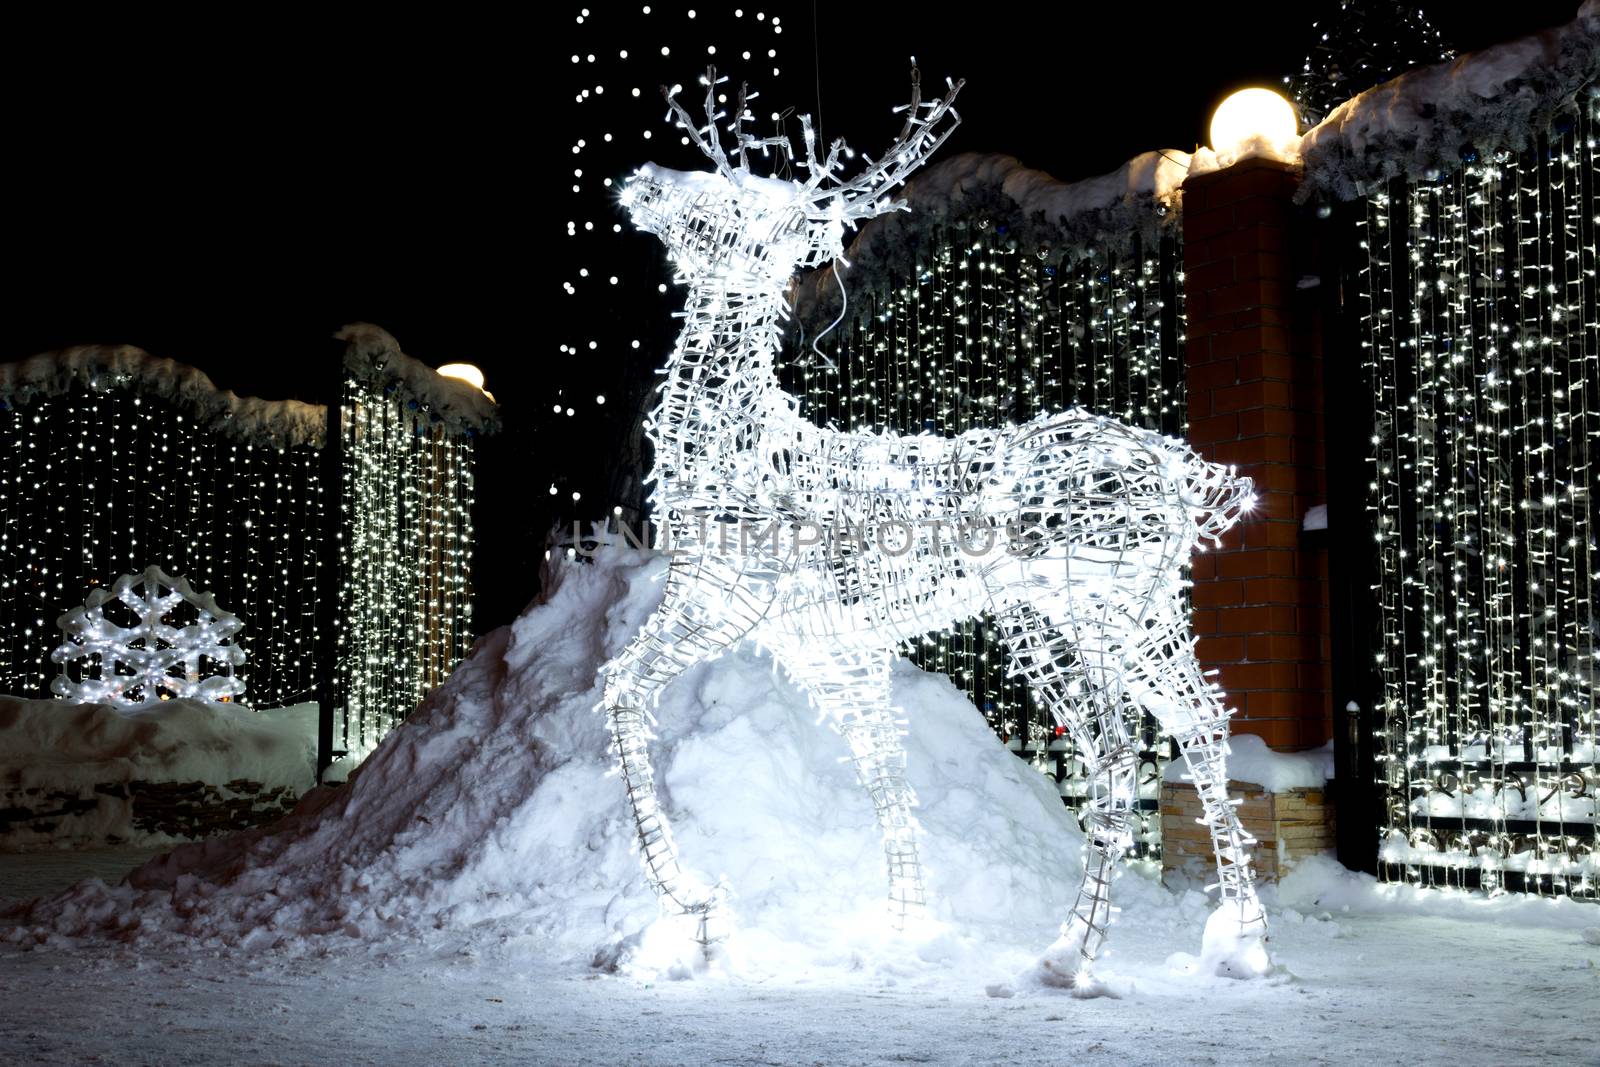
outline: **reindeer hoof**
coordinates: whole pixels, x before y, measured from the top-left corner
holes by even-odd
[[[1073,996],[1083,998],[1113,995],[1093,973],[1092,962],[1083,953],[1083,937],[1078,932],[1064,932],[1046,951],[1036,964],[1032,976],[1040,985],[1069,990]]]
[[[1258,916],[1251,921],[1240,922],[1238,906],[1225,905],[1212,914],[1205,927],[1200,965],[1201,972],[1238,979],[1258,978],[1271,972],[1272,964],[1265,946],[1265,922]]]

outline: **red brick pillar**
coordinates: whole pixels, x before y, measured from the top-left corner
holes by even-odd
[[[1286,165],[1256,158],[1184,183],[1184,244],[1189,440],[1209,460],[1233,464],[1255,481],[1259,507],[1226,537],[1222,549],[1195,557],[1194,618],[1202,666],[1217,669],[1231,707],[1239,708],[1233,729],[1260,735],[1276,749],[1320,746],[1332,735],[1326,547],[1306,540],[1300,527],[1308,507],[1326,502],[1321,342],[1314,292],[1298,286],[1293,264],[1296,238],[1306,241],[1292,198],[1297,181]]]

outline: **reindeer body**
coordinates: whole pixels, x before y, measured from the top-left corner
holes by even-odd
[[[1193,658],[1180,573],[1201,536],[1217,537],[1251,504],[1250,482],[1198,457],[1181,442],[1079,410],[1041,416],[1022,426],[975,430],[951,438],[847,433],[810,424],[773,372],[791,274],[841,255],[843,224],[894,207],[877,198],[942,142],[953,96],[922,105],[918,91],[896,147],[864,177],[830,186],[840,147],[818,164],[806,125],[808,183],[751,176],[744,150],[776,143],[740,136],[737,168],[722,154],[714,113],[715,74],[707,72],[708,127],[698,128],[668,95],[682,126],[719,166],[713,175],[642,167],[624,190],[623,201],[640,227],[663,237],[688,290],[681,333],[648,427],[655,449],[655,503],[674,548],[662,605],[607,671],[605,699],[649,882],[666,904],[698,918],[701,941],[717,940],[722,893],[683,870],[657,797],[646,746],[649,703],[681,671],[750,637],[769,648],[842,733],[883,829],[891,915],[898,926],[924,909],[925,896],[900,731],[889,704],[889,664],[901,643],[988,611],[999,620],[1013,664],[1091,764],[1096,784],[1089,814],[1089,857],[1074,913],[1042,965],[1046,976],[1082,988],[1110,920],[1109,882],[1128,840],[1137,765],[1137,708],[1149,709],[1177,739],[1202,798],[1217,849],[1223,904],[1207,931],[1208,952],[1221,971],[1246,975],[1263,969],[1262,920],[1243,848],[1249,843],[1225,795],[1226,712]]]

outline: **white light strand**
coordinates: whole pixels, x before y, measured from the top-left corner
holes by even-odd
[[[891,921],[899,928],[922,913],[925,892],[900,735],[890,704],[887,663],[899,643],[989,610],[998,615],[1014,664],[1091,760],[1096,778],[1085,875],[1072,916],[1046,959],[1069,985],[1086,983],[1110,922],[1109,883],[1128,843],[1138,764],[1127,709],[1141,705],[1177,737],[1200,794],[1217,853],[1222,903],[1207,930],[1208,957],[1222,972],[1260,973],[1265,922],[1254,892],[1245,835],[1226,796],[1227,710],[1196,664],[1183,594],[1188,558],[1200,537],[1219,537],[1251,503],[1250,481],[1194,455],[1182,442],[1082,411],[1042,415],[1023,425],[943,437],[837,432],[807,422],[773,373],[786,287],[793,273],[840,257],[845,225],[897,208],[886,196],[949,135],[957,83],[944,98],[923,103],[917,76],[901,135],[883,156],[849,181],[838,175],[842,141],[819,159],[808,119],[802,119],[805,182],[755,177],[748,168],[749,149],[788,151],[786,144],[745,134],[744,93],[729,113],[737,162],[722,148],[716,72],[707,71],[704,127],[667,94],[676,123],[714,164],[713,173],[682,173],[648,165],[631,177],[620,197],[638,227],[661,237],[688,292],[684,323],[649,428],[655,448],[655,500],[673,549],[662,605],[606,671],[604,699],[648,881],[666,906],[697,919],[700,940],[716,940],[727,911],[723,892],[682,868],[648,759],[649,707],[677,674],[749,637],[768,648],[846,739],[883,831]]]
[[[472,642],[471,579],[474,430],[450,424],[406,394],[397,379],[353,365],[346,379],[341,419],[344,535],[340,547],[343,598],[339,615],[338,687],[344,716],[335,733],[350,762],[359,762],[432,689],[441,683],[468,652]]]
[[[1396,183],[1368,199],[1363,228],[1364,365],[1374,392],[1369,510],[1378,552],[1380,644],[1374,651],[1382,700],[1373,719],[1376,774],[1383,801],[1379,846],[1384,876],[1423,883],[1596,896],[1600,872],[1595,836],[1600,792],[1600,740],[1596,730],[1597,582],[1593,493],[1600,450],[1600,302],[1594,282],[1597,268],[1595,116],[1588,102],[1539,148],[1519,155],[1465,151],[1461,171],[1433,182]]]
[[[249,655],[248,689],[259,707],[310,699],[315,683],[316,542],[321,523],[319,452],[308,405],[242,400],[216,390],[192,369],[130,349],[85,347],[0,368],[6,387],[0,398],[0,562],[0,692],[47,693],[53,673],[48,658],[58,639],[51,621],[86,589],[155,561],[164,569],[212,591],[250,624],[239,640]],[[183,393],[172,394],[172,381],[189,382]],[[228,402],[241,414],[227,419]]]

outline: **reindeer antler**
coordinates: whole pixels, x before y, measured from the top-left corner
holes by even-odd
[[[717,122],[726,115],[717,108],[715,87],[728,79],[717,77],[714,66],[708,66],[704,78],[707,89],[704,105],[707,121],[702,129],[677,100],[675,89],[663,85],[661,89],[678,127],[684,129],[693,142],[716,166],[718,172],[728,177],[733,177],[733,169],[723,148]],[[792,148],[787,137],[780,135],[765,138],[755,137],[745,132],[744,123],[752,119],[747,103],[760,94],[749,92],[747,84],[741,83],[732,126],[740,169],[749,170],[748,151],[753,148],[766,152],[770,148],[777,148],[792,159]]]
[[[716,106],[716,86],[727,79],[717,79],[714,66],[708,66],[704,80],[707,88],[704,106],[707,118],[707,124],[703,131],[676,99],[675,89],[662,85],[661,91],[676,119],[676,125],[683,129],[700,150],[713,161],[719,173],[731,178],[734,174],[721,144],[717,121],[723,117]]]
[[[746,133],[743,124],[748,120],[753,122],[753,117],[748,108],[748,101],[756,98],[760,93],[749,92],[747,83],[741,83],[734,123],[734,129],[741,168],[748,169],[748,149],[759,148],[764,155],[769,148],[777,148],[788,158],[792,159],[792,145],[788,137],[781,134],[764,138],[752,136]]]
[[[900,132],[879,160],[874,161],[867,157],[868,168],[850,180],[822,191],[819,184],[830,175],[844,142],[836,141],[830,150],[827,160],[817,168],[814,153],[814,139],[808,119],[802,118],[809,167],[812,171],[808,186],[819,191],[813,202],[834,198],[846,203],[843,218],[856,218],[877,213],[881,209],[870,202],[900,183],[928,157],[940,147],[961,121],[952,105],[965,80],[947,81],[948,91],[944,97],[927,102],[922,101],[919,67],[912,66],[911,101],[895,110],[906,112],[906,120]],[[947,116],[954,120],[941,129],[940,125]]]

